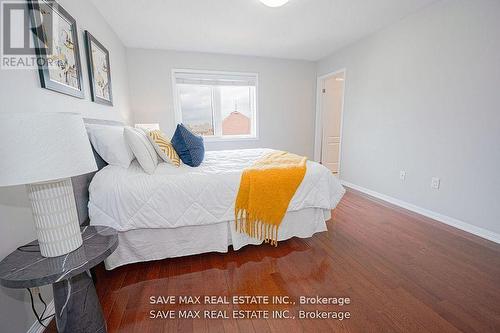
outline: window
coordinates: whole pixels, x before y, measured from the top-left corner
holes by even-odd
[[[256,98],[257,74],[200,71],[180,70],[174,70],[173,75],[175,103],[176,107],[176,121],[182,123],[195,133],[214,140],[221,139],[244,139],[257,137],[257,102]]]

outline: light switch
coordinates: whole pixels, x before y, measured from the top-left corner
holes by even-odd
[[[431,188],[435,189],[439,189],[440,187],[440,178],[436,177],[433,177],[431,181]]]

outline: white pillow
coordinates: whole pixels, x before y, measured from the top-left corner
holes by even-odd
[[[142,130],[129,127],[125,127],[124,132],[125,139],[135,156],[139,163],[146,173],[153,174],[158,164],[158,157],[156,152],[146,135]]]
[[[86,129],[93,147],[106,163],[111,165],[120,166],[124,168],[128,168],[131,162],[135,158],[132,151],[124,138],[124,127],[120,126],[111,126],[91,124],[86,124]]]

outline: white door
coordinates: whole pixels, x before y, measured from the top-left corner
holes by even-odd
[[[322,101],[321,105],[322,125],[322,143],[321,160],[322,164],[329,168],[334,173],[339,173],[340,151],[341,126],[344,92],[344,85],[345,73],[341,72],[323,80]]]

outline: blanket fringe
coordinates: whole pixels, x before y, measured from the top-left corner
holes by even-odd
[[[235,208],[235,225],[236,231],[241,233],[245,233],[251,237],[259,239],[271,244],[276,247],[278,246],[278,224],[273,224],[264,222],[266,219],[262,215],[258,213],[250,215],[246,209],[242,208]]]

